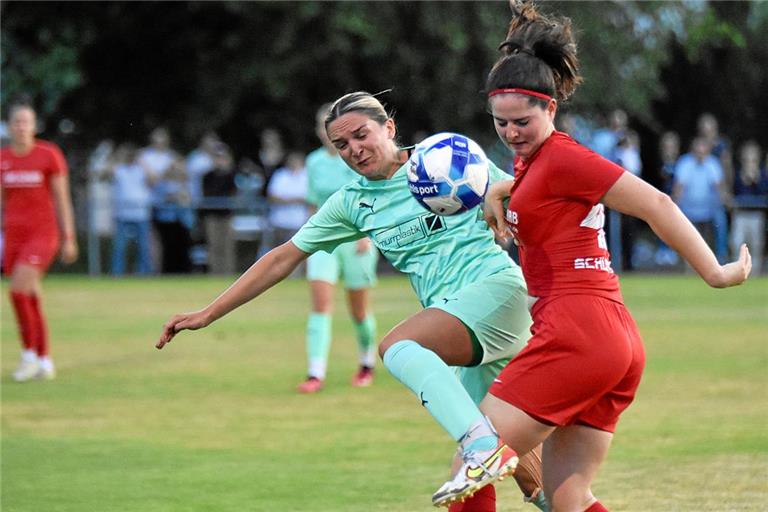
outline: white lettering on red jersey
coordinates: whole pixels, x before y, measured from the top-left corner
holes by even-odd
[[[4,187],[40,187],[44,182],[44,178],[43,173],[39,170],[10,170],[2,174],[2,182]]]
[[[515,176],[506,219],[520,248],[520,259],[530,295],[538,297],[568,294],[587,293],[621,301],[618,280],[612,269],[604,231],[605,211],[600,199],[624,172],[622,168],[577,143],[566,134],[555,131],[527,161],[516,159]]]

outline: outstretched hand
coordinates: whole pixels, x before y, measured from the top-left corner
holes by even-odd
[[[159,339],[155,345],[157,349],[161,349],[174,338],[176,334],[183,330],[195,330],[203,328],[210,324],[207,313],[203,310],[199,311],[174,315],[163,327],[163,330]]]
[[[752,268],[752,259],[746,244],[742,244],[740,248],[738,260],[721,266],[720,273],[714,281],[707,281],[710,286],[717,288],[723,288],[740,285],[748,278]]]
[[[494,233],[495,237],[499,240],[505,241],[509,238],[510,234],[506,219],[504,200],[509,197],[511,187],[515,180],[505,180],[490,184],[486,193],[483,208],[483,213],[485,221]]]

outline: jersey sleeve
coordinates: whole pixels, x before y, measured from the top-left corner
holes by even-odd
[[[59,147],[54,144],[50,143],[46,144],[50,157],[50,173],[53,175],[68,175],[68,166],[63,153]]]
[[[339,245],[362,238],[366,235],[362,234],[350,219],[343,191],[336,191],[323,205],[290,240],[302,251],[311,254],[321,250],[331,252]]]
[[[595,205],[613,185],[625,171],[618,165],[608,160],[591,150],[573,141],[568,141],[559,149],[551,167],[556,174],[556,179],[547,180],[554,195],[584,200]]]

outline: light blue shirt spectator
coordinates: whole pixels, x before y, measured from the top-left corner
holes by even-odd
[[[591,149],[605,158],[613,160],[614,150],[619,140],[619,135],[611,129],[603,128],[595,131],[592,135],[589,146]]]
[[[143,167],[135,162],[115,165],[113,181],[113,210],[115,219],[120,220],[137,222],[151,220],[151,190]]]
[[[722,203],[719,190],[723,179],[723,170],[717,158],[711,155],[707,155],[702,158],[695,156],[692,152],[682,156],[677,163],[674,174],[675,188],[678,192],[677,202],[684,214],[693,222],[708,222],[714,219],[717,209],[722,207]]]
[[[112,252],[112,273],[116,276],[124,276],[127,265],[127,249],[130,241],[134,240],[137,246],[136,269],[139,274],[145,275],[153,273],[151,250],[150,226],[152,206],[152,179],[146,168],[136,161],[136,149],[130,144],[122,144],[115,152],[116,162],[112,168],[112,208],[115,225]]]

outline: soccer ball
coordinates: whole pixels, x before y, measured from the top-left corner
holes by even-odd
[[[416,146],[408,162],[407,174],[409,190],[420,204],[433,213],[440,215],[452,215],[467,211],[481,203],[488,188],[489,180],[488,161],[482,148],[474,141],[463,135],[445,132],[433,135],[425,139]]]

